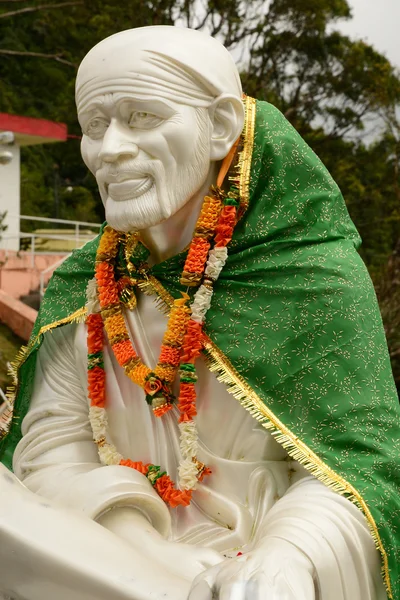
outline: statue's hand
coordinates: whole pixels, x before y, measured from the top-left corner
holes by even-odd
[[[283,540],[273,539],[269,545],[266,541],[263,546],[253,550],[246,554],[232,559],[228,559],[201,574],[194,581],[187,600],[315,600],[315,588],[313,579],[314,571],[312,564],[304,554],[294,546]]]
[[[156,531],[145,517],[137,510],[127,507],[121,507],[105,514],[97,521],[104,527],[126,541],[137,550],[142,553],[151,561],[155,568],[161,568],[165,571],[191,582],[201,573],[211,568],[224,560],[220,553],[208,548],[182,543],[172,542],[165,539]]]
[[[201,573],[208,572],[223,562],[224,558],[216,551],[208,548],[182,543],[178,543],[162,540],[158,540],[156,552],[158,562],[164,564],[173,572],[187,580],[192,581]]]

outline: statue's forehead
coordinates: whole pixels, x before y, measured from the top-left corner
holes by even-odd
[[[78,73],[76,88],[76,97],[78,112],[83,112],[98,98],[107,94],[132,96],[138,99],[151,98],[159,98],[199,107],[208,107],[214,100],[213,93],[207,90],[200,78],[192,75],[189,70],[165,56],[158,55],[150,51],[142,50],[132,53],[123,52],[118,48],[118,55],[107,53],[105,48],[101,48],[96,52],[92,52],[87,61],[83,63]]]

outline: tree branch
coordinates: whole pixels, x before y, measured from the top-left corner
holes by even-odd
[[[25,56],[41,58],[51,59],[61,63],[72,67],[76,69],[77,65],[67,60],[60,57],[61,56],[42,53],[23,51],[17,51],[4,49],[0,49],[0,54],[6,55]]]
[[[27,7],[16,10],[3,13],[0,13],[0,19],[6,18],[19,15],[25,13],[27,13],[42,10],[46,10],[56,8],[61,8],[67,6],[82,5],[84,1],[71,1],[55,4],[40,5],[35,7]]]

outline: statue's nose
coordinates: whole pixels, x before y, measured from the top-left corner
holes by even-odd
[[[127,135],[116,125],[111,122],[104,136],[102,146],[99,155],[100,160],[107,162],[114,162],[122,158],[129,159],[136,158],[139,152],[138,145],[133,140],[127,139]]]

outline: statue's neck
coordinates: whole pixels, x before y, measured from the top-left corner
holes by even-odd
[[[150,251],[149,264],[156,264],[165,260],[179,253],[189,245],[192,239],[197,219],[201,209],[204,197],[209,193],[210,188],[216,181],[219,165],[216,163],[212,163],[206,181],[202,187],[180,210],[167,220],[159,224],[142,231],[141,230],[140,237],[143,242]]]

